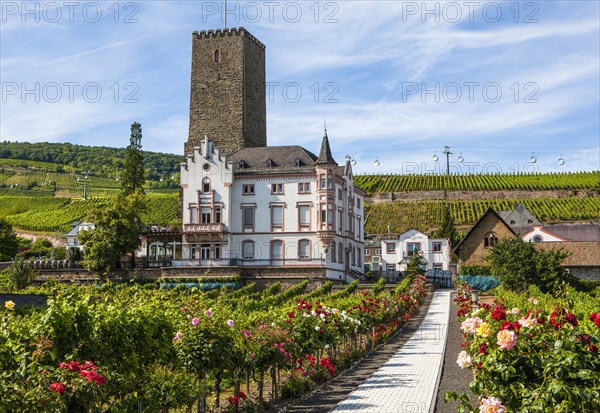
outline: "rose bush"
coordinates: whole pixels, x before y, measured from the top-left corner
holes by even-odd
[[[479,398],[477,406],[472,405],[465,394],[447,393],[446,400],[460,400],[459,412],[548,412],[600,411],[600,361],[597,347],[600,328],[594,324],[595,312],[588,313],[586,319],[590,320],[597,329],[591,335],[579,327],[583,320],[576,315],[580,310],[565,307],[555,299],[551,310],[537,308],[536,304],[548,300],[547,296],[527,297],[518,300],[525,308],[516,307],[512,295],[508,301],[499,296],[491,305],[482,304],[474,311],[467,297],[468,289],[460,285],[455,301],[458,305],[465,350],[458,355],[457,363],[463,368],[474,369],[474,378],[469,388]],[[594,301],[595,297],[588,297],[587,302],[580,304],[588,309],[588,301]]]

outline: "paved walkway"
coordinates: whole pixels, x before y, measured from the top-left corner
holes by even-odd
[[[363,413],[404,413],[413,412],[426,413],[434,411],[438,383],[444,358],[449,315],[451,289],[435,291],[429,309],[419,328],[407,342],[376,372],[333,409],[332,413],[358,412]]]

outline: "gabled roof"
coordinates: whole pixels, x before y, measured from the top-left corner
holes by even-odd
[[[234,173],[244,173],[265,174],[314,171],[314,165],[317,159],[316,155],[300,146],[295,145],[291,146],[278,146],[254,147],[244,148],[234,153],[228,157],[229,161],[233,162]],[[272,162],[272,168],[267,167],[267,162],[270,158]],[[244,160],[245,168],[240,168],[240,162]],[[295,166],[297,158],[299,161],[299,166]]]
[[[509,211],[497,211],[498,215],[503,219],[505,223],[511,227],[511,229],[516,230],[516,228],[530,227],[534,225],[541,225],[541,221],[534,216],[522,203],[518,203],[513,210]]]
[[[453,252],[458,252],[463,243],[468,239],[477,227],[488,215],[492,214],[496,216],[509,230],[513,235],[517,235],[511,226],[506,223],[500,214],[490,207],[478,220],[471,228],[465,236],[454,249]]]

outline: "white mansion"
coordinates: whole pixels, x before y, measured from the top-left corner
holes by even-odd
[[[339,167],[332,156],[326,131],[318,157],[300,146],[245,147],[227,157],[208,136],[186,156],[186,161],[181,164],[181,184],[183,195],[182,259],[172,262],[176,266],[212,267],[217,266],[262,267],[320,267],[327,278],[349,281],[363,274],[364,224],[364,191],[354,186],[351,164],[348,156],[344,165]]]

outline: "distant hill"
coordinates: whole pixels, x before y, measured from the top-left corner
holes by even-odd
[[[106,178],[117,179],[122,173],[126,156],[126,148],[116,148],[78,145],[67,143],[49,143],[45,142],[37,143],[3,141],[0,145],[0,166],[19,166],[28,168],[44,170],[50,172],[67,172],[81,174],[87,170],[91,176]],[[146,170],[146,178],[151,181],[169,180],[179,173],[182,156],[178,155],[144,151],[144,162]],[[6,160],[31,161],[35,163],[26,163],[11,162]]]

